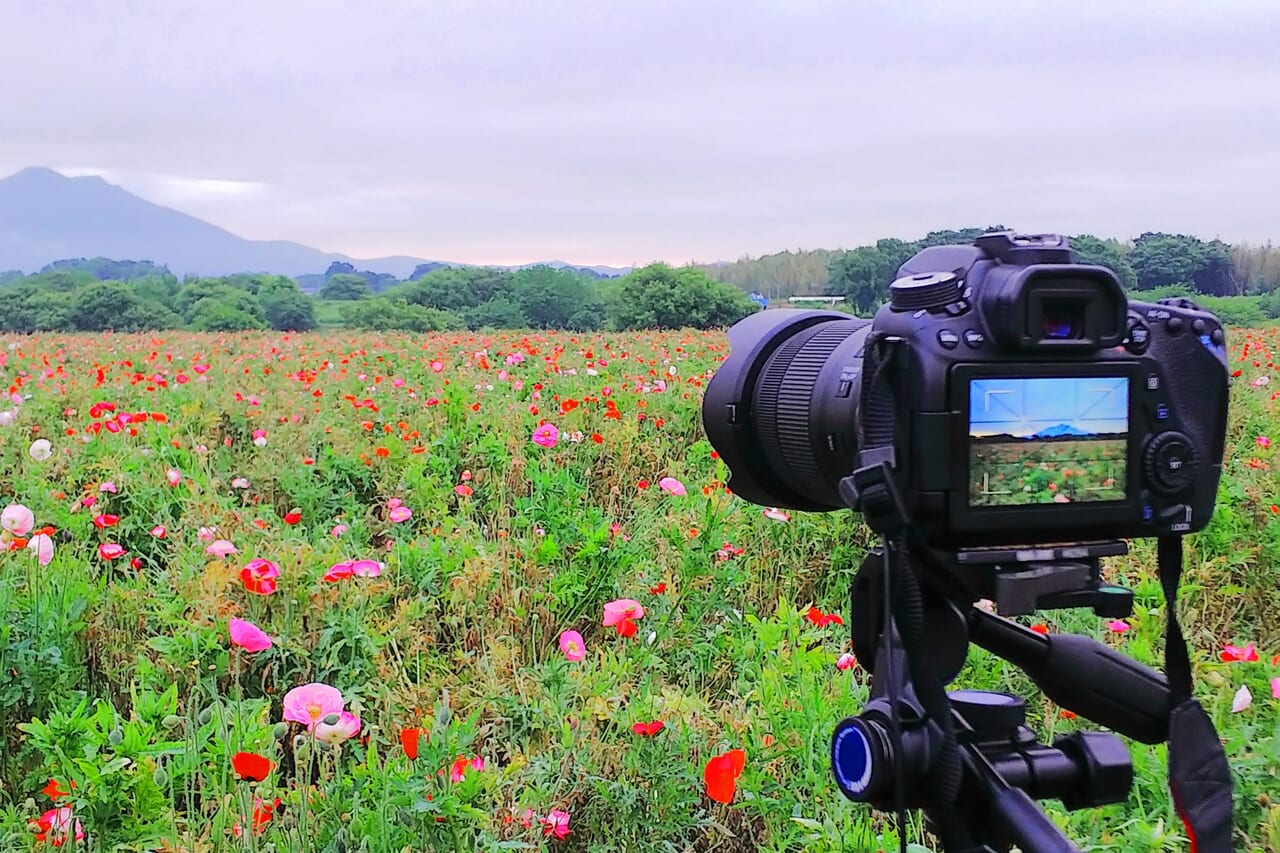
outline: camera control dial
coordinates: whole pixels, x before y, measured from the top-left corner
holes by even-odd
[[[1195,477],[1196,457],[1192,441],[1182,433],[1170,431],[1155,436],[1147,444],[1143,452],[1143,466],[1145,477],[1154,490],[1165,495],[1175,495],[1191,485]]]
[[[898,311],[937,310],[961,300],[961,289],[962,285],[960,277],[955,272],[927,272],[901,277],[890,284],[890,298],[892,310]]]

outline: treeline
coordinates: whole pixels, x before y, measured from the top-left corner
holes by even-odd
[[[654,264],[619,278],[603,278],[569,270],[538,266],[516,271],[490,268],[442,268],[376,293],[364,277],[343,272],[328,276],[321,290],[322,304],[303,292],[294,280],[283,276],[246,274],[215,278],[189,277],[180,282],[168,271],[143,262],[116,262],[97,259],[92,262],[64,262],[30,276],[7,274],[0,283],[7,310],[0,318],[0,332],[28,333],[40,331],[121,332],[182,328],[200,331],[290,330],[305,331],[317,327],[316,305],[341,303],[340,325],[354,329],[426,331],[492,328],[521,328],[578,330],[699,327],[727,326],[760,308],[738,289],[713,280],[697,269]],[[98,277],[119,273],[123,280]]]
[[[40,331],[123,332],[185,328],[200,331],[228,331],[257,329],[308,330],[315,327],[314,303],[290,277],[270,275],[239,275],[215,278],[189,277],[181,282],[167,270],[146,269],[142,275],[124,280],[100,279],[92,272],[52,266],[34,275],[8,278],[0,291],[7,309],[0,317],[0,331],[26,333]]]
[[[1143,291],[1172,287],[1212,297],[1253,296],[1260,307],[1276,301],[1260,298],[1280,290],[1280,249],[1272,245],[1228,244],[1219,240],[1206,241],[1188,235],[1147,232],[1128,242],[1085,234],[1068,237],[1078,261],[1103,265],[1113,269],[1127,291]],[[798,295],[843,295],[854,312],[868,315],[887,298],[887,289],[901,263],[923,247],[952,243],[968,243],[984,232],[1007,229],[1000,225],[986,228],[934,231],[913,242],[890,238],[843,251],[786,252],[732,263],[698,267],[718,280],[777,299]]]
[[[352,303],[344,312],[348,328],[428,330],[499,328],[563,329],[580,331],[649,328],[710,328],[728,325],[759,309],[741,290],[713,280],[697,269],[653,264],[618,278],[602,278],[575,271],[539,266],[514,271],[491,268],[449,268],[432,270],[419,278],[376,294],[364,283],[341,275],[331,277],[320,291],[321,298]]]

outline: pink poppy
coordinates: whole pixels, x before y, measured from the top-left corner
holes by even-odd
[[[205,553],[220,559],[239,552],[237,549],[229,540],[218,539],[209,544],[205,549]]]
[[[779,509],[770,507],[772,508],[766,508],[763,512],[764,516],[773,520],[781,522],[786,522],[790,520],[789,514]]]
[[[51,562],[54,552],[54,548],[52,540],[50,536],[46,534],[37,534],[31,538],[26,547],[26,549],[34,552],[39,565],[44,566]]]
[[[163,525],[156,525],[151,529],[150,533],[153,537],[162,539],[166,537],[167,531]]]
[[[603,626],[607,627],[616,625],[624,621],[636,620],[643,617],[645,613],[643,606],[638,601],[627,599],[623,599],[605,603],[604,608]]]
[[[166,475],[167,480],[170,486],[176,486],[182,481],[182,474],[176,469],[171,468],[167,470]]]
[[[391,509],[389,515],[390,520],[394,523],[401,523],[410,519],[413,515],[412,511],[407,507],[399,504]]]
[[[115,543],[104,543],[100,545],[98,550],[100,555],[103,559],[115,559],[125,554],[126,550],[122,545]]]
[[[658,482],[659,487],[664,491],[675,496],[684,496],[688,493],[683,483],[676,479],[671,477],[664,477]]]
[[[249,652],[256,652],[263,651],[272,647],[272,642],[266,633],[257,626],[251,622],[232,617],[229,621],[229,633],[231,642]]]
[[[294,688],[286,693],[283,700],[283,718],[288,721],[297,722],[307,726],[309,731],[320,721],[331,714],[340,714],[343,710],[343,699],[340,691],[333,687],[322,683],[312,683]]]
[[[854,655],[850,653],[843,653],[836,662],[836,669],[843,671],[853,668],[856,664],[856,659]]]
[[[570,630],[562,633],[559,639],[559,647],[565,658],[573,663],[585,659],[585,645],[581,633]]]
[[[35,520],[33,512],[24,505],[12,504],[5,507],[0,514],[0,528],[18,537],[26,536],[34,526]]]
[[[1239,647],[1232,645],[1226,645],[1220,655],[1221,659],[1225,662],[1255,662],[1259,660],[1259,656],[1253,644],[1243,647]]]
[[[351,571],[353,575],[361,577],[376,577],[381,575],[383,568],[383,564],[377,561],[368,559],[361,559],[351,562]]]
[[[111,481],[106,481],[99,485],[99,492],[110,493],[117,493],[117,488],[115,483]]]
[[[348,561],[333,564],[321,579],[325,582],[334,582],[351,577],[353,573],[352,568],[352,563]]]
[[[1122,620],[1112,620],[1107,623],[1108,629],[1114,632],[1121,633],[1128,631],[1131,626],[1126,622]]]
[[[362,725],[359,718],[347,711],[340,711],[337,722],[332,724],[325,722],[323,718],[315,724],[314,733],[317,739],[328,744],[334,744],[343,742],[359,734]]]
[[[570,814],[560,809],[553,809],[543,818],[544,828],[544,835],[561,840],[567,838],[570,833]]]
[[[554,424],[546,423],[537,427],[532,436],[533,443],[546,448],[553,448],[557,445],[559,438],[559,430]]]
[[[239,575],[243,585],[248,592],[263,595],[269,595],[275,592],[277,585],[276,580],[280,574],[277,566],[271,561],[260,558],[256,558],[245,565]]]

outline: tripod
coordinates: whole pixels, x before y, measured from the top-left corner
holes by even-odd
[[[909,554],[907,572],[895,565],[894,588],[906,572],[923,581],[918,597],[922,619],[908,627],[929,650],[928,661],[914,661],[888,605],[892,591],[884,586],[885,554],[880,548],[867,554],[852,589],[854,648],[860,661],[873,661],[871,698],[860,715],[845,719],[832,734],[831,759],[836,781],[847,798],[883,809],[922,808],[951,853],[1005,853],[1015,844],[1025,853],[1078,853],[1078,849],[1035,804],[1036,799],[1060,799],[1068,810],[1121,802],[1129,795],[1133,774],[1128,750],[1114,734],[1081,731],[1042,745],[1025,725],[1025,701],[1010,694],[981,691],[953,691],[945,695],[945,722],[930,714],[917,686],[922,665],[942,685],[952,682],[962,667],[971,641],[1022,669],[1052,702],[1144,744],[1162,743],[1169,738],[1170,692],[1164,676],[1089,638],[1073,635],[1043,635],[973,606],[976,600],[989,596],[1001,614],[1018,615],[1036,610],[1090,606],[1100,615],[1115,618],[1131,613],[1132,592],[1100,582],[1100,557],[1128,552],[1122,541],[1026,549],[985,549],[933,554],[938,566],[923,567]]]

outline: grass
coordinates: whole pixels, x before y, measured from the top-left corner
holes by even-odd
[[[336,331],[307,335],[39,336],[8,341],[0,369],[22,402],[0,434],[0,503],[30,507],[36,528],[52,527],[53,559],[41,566],[31,549],[0,553],[0,849],[123,851],[367,851],[558,849],[578,851],[896,850],[892,821],[841,798],[831,779],[825,752],[832,727],[867,699],[866,674],[834,667],[849,645],[848,626],[813,624],[808,608],[845,614],[849,583],[870,538],[849,514],[793,514],[785,522],[725,493],[726,471],[701,432],[699,396],[726,348],[721,333],[367,335]],[[1224,736],[1236,781],[1239,848],[1280,852],[1280,702],[1271,698],[1279,650],[1280,495],[1270,439],[1277,428],[1273,357],[1280,329],[1233,334],[1233,410],[1218,511],[1208,530],[1190,539],[1183,608],[1202,700]],[[1134,744],[1135,790],[1126,804],[1068,814],[1051,801],[1045,807],[1085,851],[1185,850],[1165,786],[1164,751]],[[1137,592],[1137,610],[1122,634],[1088,612],[1061,611],[1036,617],[1047,629],[1093,635],[1150,664],[1159,661],[1163,611],[1151,544],[1139,542],[1107,571]],[[1037,696],[1022,676],[975,649],[958,684],[1021,691],[1042,737],[1083,726]],[[313,681],[336,687],[360,731],[343,741],[336,714],[313,731],[284,719],[284,696]],[[729,805],[708,797],[703,768],[736,748],[746,753]],[[631,598],[644,607],[632,637],[602,623],[606,603]],[[265,596],[248,590],[241,570],[257,558],[278,567],[277,589]],[[229,642],[232,617],[260,626],[273,646],[251,653]],[[262,781],[239,780],[232,756],[246,751],[272,762]],[[559,643],[564,631],[580,632],[586,657],[569,661]],[[58,804],[71,809],[69,820],[38,835],[39,820]],[[1222,661],[1225,645],[1257,646],[1257,662]],[[352,576],[340,566],[358,558],[382,564],[377,575]],[[542,421],[558,428],[554,447],[532,441]],[[1232,698],[1247,685],[1253,704],[1233,713]],[[206,552],[218,539],[237,549],[223,559]],[[50,458],[32,458],[32,441],[49,440]],[[685,486],[681,495],[659,485],[668,476]],[[651,736],[633,726],[663,722]]]

